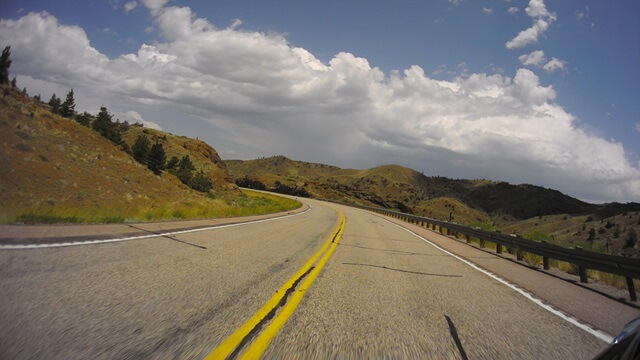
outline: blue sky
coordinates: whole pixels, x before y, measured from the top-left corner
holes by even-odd
[[[17,1],[0,3],[0,41],[12,45],[14,64],[11,69],[21,85],[47,99],[54,90],[61,96],[73,86],[81,108],[94,112],[102,103],[124,120],[143,119],[173,133],[200,137],[216,148],[223,158],[247,158],[283,154],[293,158],[359,168],[394,162],[434,175],[467,178],[485,178],[552,187],[589,201],[640,201],[640,105],[638,101],[640,73],[640,25],[634,17],[640,12],[638,1],[452,1],[235,1],[230,2],[186,1],[62,1]],[[95,82],[64,65],[78,61],[77,68],[96,67],[111,85],[96,91]],[[49,63],[31,59],[39,54],[46,57],[56,52],[56,41],[64,43],[66,56],[76,54],[72,61],[57,53]],[[302,69],[291,66],[290,54],[298,62],[319,64]],[[164,73],[182,76],[155,84]],[[340,141],[331,135],[341,123]],[[222,100],[207,103],[207,95]],[[46,38],[60,30],[57,39]],[[155,62],[141,61],[151,55]],[[126,87],[117,84],[128,78]],[[37,31],[50,26],[49,32]]]

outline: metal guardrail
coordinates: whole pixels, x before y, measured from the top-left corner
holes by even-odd
[[[497,232],[487,231],[450,222],[412,215],[385,209],[361,205],[336,202],[336,203],[371,211],[390,216],[426,227],[435,231],[437,226],[438,231],[443,234],[445,229],[447,235],[464,235],[469,243],[473,237],[479,239],[481,243],[486,242],[496,243],[496,253],[502,253],[502,247],[513,249],[519,261],[523,259],[523,251],[543,257],[543,268],[549,270],[549,258],[577,265],[582,283],[588,282],[586,270],[592,269],[625,277],[631,301],[638,301],[633,280],[640,279],[640,259],[636,259],[587,251],[577,248],[567,248],[557,245],[525,239],[515,235],[508,235]]]

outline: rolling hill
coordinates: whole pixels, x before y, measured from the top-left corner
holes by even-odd
[[[109,222],[140,221],[229,216],[271,212],[283,209],[271,200],[253,202],[235,185],[225,165],[212,147],[201,141],[132,125],[118,124],[123,142],[117,145],[91,129],[73,120],[54,114],[49,106],[8,85],[2,85],[3,96],[0,100],[0,217],[0,223],[31,222]],[[140,133],[148,136],[152,143],[158,142],[163,145],[167,157],[189,155],[196,171],[201,171],[212,184],[212,190],[207,193],[195,191],[184,184],[174,175],[164,170],[157,176],[144,165],[136,161],[127,151]]]
[[[578,245],[597,251],[630,255],[639,254],[637,247],[625,248],[624,239],[628,230],[640,231],[640,204],[632,203],[591,204],[571,197],[555,190],[527,184],[516,185],[488,180],[459,180],[436,176],[427,176],[412,169],[396,165],[386,165],[366,170],[344,169],[334,166],[291,160],[281,155],[253,160],[226,160],[226,164],[238,185],[309,197],[383,207],[414,214],[452,221],[459,223],[520,234],[535,238],[542,237],[556,243],[568,245]],[[588,233],[592,226],[596,231],[595,237],[590,240]],[[612,228],[616,225],[620,227],[620,235],[614,236]],[[606,228],[606,223],[615,224]]]

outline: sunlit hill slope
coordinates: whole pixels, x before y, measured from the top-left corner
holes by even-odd
[[[279,210],[267,202],[257,206],[233,184],[231,176],[215,150],[204,142],[132,125],[120,127],[123,143],[117,145],[89,128],[73,120],[53,114],[49,106],[28,96],[10,85],[2,85],[4,95],[0,100],[0,222],[111,222],[157,220],[241,215]],[[140,134],[145,134],[153,145],[156,141],[164,146],[167,160],[173,156],[180,158],[188,154],[197,172],[201,172],[213,184],[210,192],[198,192],[185,185],[174,175],[164,170],[157,176],[144,165],[138,162],[126,151]]]

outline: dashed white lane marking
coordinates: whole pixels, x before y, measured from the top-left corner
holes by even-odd
[[[279,220],[304,214],[312,209],[312,205],[308,204],[309,208],[302,212],[273,218],[257,220],[246,222],[222,225],[213,226],[201,228],[169,232],[128,237],[122,238],[68,242],[45,244],[0,244],[0,250],[16,250],[33,249],[52,248],[74,246],[99,244],[128,241],[159,237],[169,236],[210,230],[214,230],[231,227],[241,226],[272,221]]]
[[[614,337],[599,330],[591,328],[591,327],[580,322],[576,319],[544,303],[525,290],[524,290],[502,278],[457,255],[452,253],[411,230],[393,222],[383,218],[386,221],[408,232],[424,241],[439,250],[451,256],[473,268],[483,273],[519,293],[532,302],[553,314],[583,330],[603,341],[610,344],[613,341]]]

